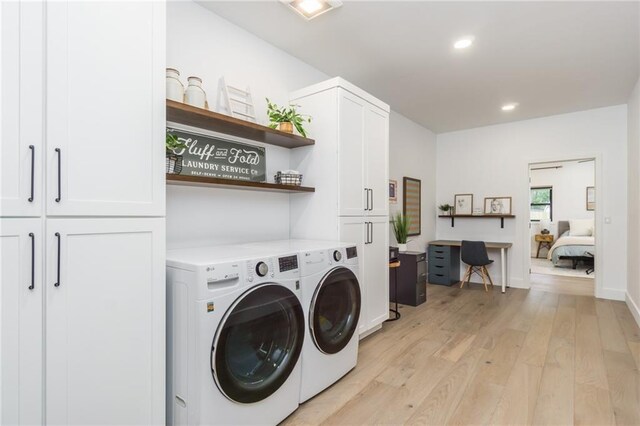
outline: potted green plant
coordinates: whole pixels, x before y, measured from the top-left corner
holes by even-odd
[[[444,215],[451,215],[453,210],[453,206],[452,206],[447,203],[447,204],[440,205],[438,208],[442,213]]]
[[[266,98],[267,104],[267,112],[270,122],[269,127],[273,129],[277,129],[284,132],[293,133],[293,128],[295,128],[301,136],[306,137],[307,135],[303,125],[304,122],[311,122],[311,116],[301,114],[296,111],[296,108],[300,105],[290,105],[287,107],[279,107]]]
[[[410,219],[406,216],[399,212],[393,217],[393,229],[396,240],[398,244],[398,248],[400,252],[407,252],[407,240],[410,223]]]
[[[166,153],[166,173],[173,174],[180,174],[182,167],[183,156],[176,154],[176,150],[180,150],[186,147],[184,143],[179,140],[177,136],[167,131],[166,134],[166,141],[165,145]]]

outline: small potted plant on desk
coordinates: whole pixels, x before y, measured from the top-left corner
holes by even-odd
[[[402,213],[398,212],[393,219],[393,228],[395,236],[398,246],[399,252],[407,252],[407,240],[409,228],[410,219],[404,215]]]
[[[311,116],[299,114],[296,110],[297,105],[289,105],[289,107],[279,107],[275,104],[270,102],[268,98],[266,98],[268,109],[267,111],[270,122],[269,127],[275,129],[288,133],[293,133],[293,129],[294,127],[301,136],[306,137],[307,135],[302,122],[311,122]]]
[[[451,215],[453,210],[453,206],[452,206],[447,203],[439,206],[439,209],[442,213],[442,215]]]
[[[167,131],[166,136],[166,141],[165,145],[166,151],[166,173],[171,174],[180,174],[182,167],[183,156],[176,154],[176,150],[181,150],[187,147],[183,142],[180,142],[176,135],[174,135]]]

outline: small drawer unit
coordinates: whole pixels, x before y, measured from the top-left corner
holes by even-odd
[[[432,284],[446,285],[449,286],[459,282],[460,280],[460,248],[455,246],[439,245],[434,245],[430,244],[428,247],[428,282]]]
[[[397,271],[397,302],[401,304],[413,306],[418,306],[426,301],[427,261],[427,257],[425,252],[410,252],[399,252],[398,259],[401,264]],[[396,272],[391,268],[389,290],[391,303],[396,301]]]

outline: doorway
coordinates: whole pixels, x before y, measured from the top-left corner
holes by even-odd
[[[530,249],[529,264],[529,280],[532,288],[559,293],[594,296],[595,292],[595,258],[596,254],[595,209],[595,183],[596,177],[595,158],[584,158],[580,159],[529,164],[529,245]]]

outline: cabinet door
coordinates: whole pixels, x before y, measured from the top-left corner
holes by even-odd
[[[42,186],[43,132],[43,32],[44,24],[42,2],[0,2],[0,107],[0,216],[40,216],[42,211],[42,200],[44,192]]]
[[[367,193],[364,183],[364,144],[364,122],[366,102],[360,98],[340,89],[339,95],[339,216],[361,216],[365,214]]]
[[[42,258],[43,236],[41,219],[0,219],[0,425],[43,424],[43,402],[42,397],[43,375],[42,284]]]
[[[101,2],[60,1],[47,4],[47,215],[81,215],[164,216],[164,177],[165,99],[164,75],[165,63],[165,4],[159,1]]]
[[[372,329],[388,319],[389,315],[389,272],[388,261],[389,257],[388,253],[389,249],[389,221],[388,217],[369,217],[365,219],[370,223],[371,232],[370,243],[365,245],[364,250],[364,260],[365,270],[364,274],[367,291],[367,329]]]
[[[340,217],[340,241],[348,243],[356,244],[357,248],[359,264],[359,272],[358,277],[361,288],[361,310],[359,322],[359,335],[367,331],[368,318],[367,307],[367,287],[364,274],[365,268],[365,241],[368,241],[367,226],[368,226],[363,217]]]
[[[165,291],[164,258],[165,250],[164,219],[47,219],[46,322],[46,424],[126,424],[135,425],[164,424],[165,368]]]
[[[370,216],[388,216],[388,208],[389,204],[388,199],[389,162],[388,151],[389,130],[388,129],[389,118],[388,113],[372,105],[368,105],[365,111],[364,139],[365,141],[365,159],[366,157],[365,169],[367,177],[365,186],[370,189],[370,201],[371,209],[366,213]]]

